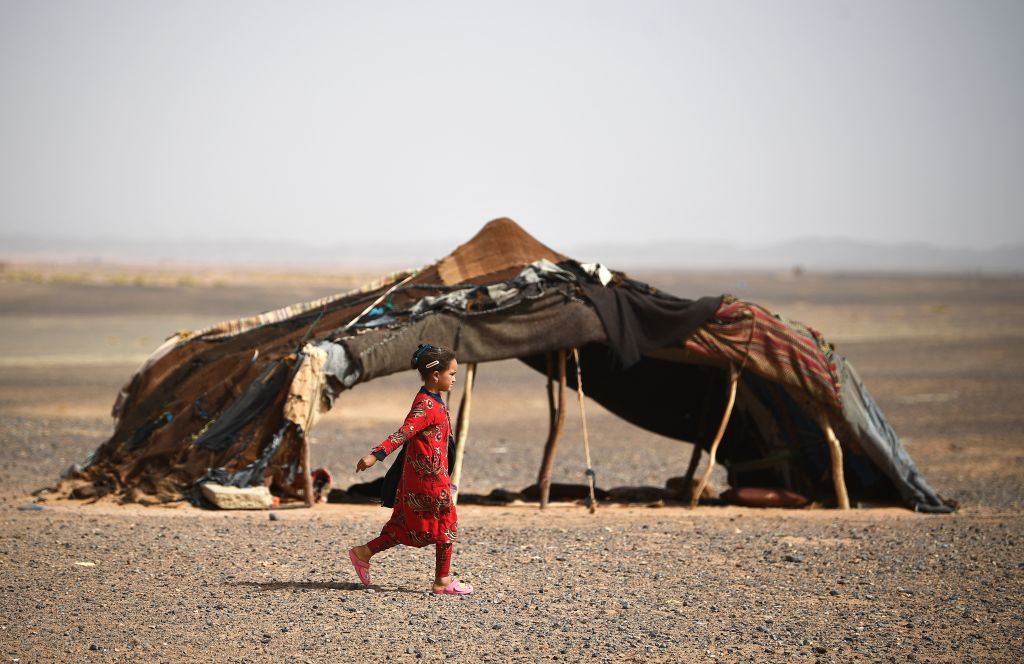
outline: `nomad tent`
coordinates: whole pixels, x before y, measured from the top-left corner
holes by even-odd
[[[161,502],[197,497],[197,487],[206,481],[234,487],[268,486],[279,497],[312,500],[306,433],[346,390],[379,377],[409,369],[409,357],[421,341],[453,347],[466,371],[464,402],[470,397],[474,364],[516,357],[549,377],[550,429],[540,474],[542,505],[546,498],[552,460],[565,412],[565,388],[578,388],[613,413],[644,429],[696,445],[688,476],[692,478],[702,450],[727,468],[731,486],[786,488],[821,502],[846,506],[851,501],[897,501],[917,511],[950,511],[925,481],[850,364],[814,329],[780,318],[758,305],[729,296],[683,300],[596,264],[579,263],[544,246],[509,219],[497,219],[442,260],[423,268],[390,275],[358,290],[172,336],[150,356],[122,389],[113,408],[115,432],[83,465],[68,469],[60,492],[78,498],[115,494],[128,501]],[[465,408],[458,426],[462,446],[467,425]]]

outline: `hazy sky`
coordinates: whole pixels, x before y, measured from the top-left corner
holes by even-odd
[[[732,2],[215,2],[48,2],[0,0],[0,234],[164,236],[322,239],[331,243],[396,238],[462,241],[491,217],[511,216],[552,245],[661,239],[758,243],[808,236],[838,236],[881,241],[917,241],[985,248],[1024,240],[1024,1]]]

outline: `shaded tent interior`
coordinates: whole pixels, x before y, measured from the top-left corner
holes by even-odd
[[[83,498],[112,493],[131,501],[162,502],[195,496],[198,484],[211,480],[234,486],[266,485],[283,497],[309,499],[307,432],[344,391],[372,379],[408,369],[408,358],[421,341],[454,347],[462,365],[516,358],[547,374],[557,353],[579,348],[584,392],[613,413],[645,429],[709,449],[726,410],[731,376],[737,376],[734,406],[719,444],[717,460],[727,466],[730,485],[788,488],[826,503],[838,500],[827,432],[834,431],[840,441],[845,482],[851,501],[896,501],[919,511],[949,511],[942,499],[929,487],[853,369],[817,332],[730,296],[683,300],[595,264],[584,266],[544,246],[509,219],[497,219],[442,260],[421,269],[393,274],[358,290],[171,337],[144,363],[121,391],[114,406],[115,432],[82,466],[71,469],[61,483],[62,494]],[[575,370],[566,371],[566,385],[576,388]]]
[[[581,365],[585,367],[584,392],[610,411],[641,428],[670,438],[694,443],[698,450],[709,451],[728,401],[730,375],[728,364],[701,363],[684,354],[674,359],[668,352],[643,357],[635,364],[623,370],[607,345],[594,343],[581,349]],[[828,445],[821,427],[781,386],[751,374],[740,374],[734,409],[728,419],[715,459],[728,470],[728,484],[733,487],[765,487],[786,489],[826,504],[836,504]],[[900,503],[896,488],[863,459],[863,453],[844,454],[844,479],[849,495],[856,501]],[[545,358],[534,356],[523,360],[542,373],[545,369]],[[578,387],[572,370],[566,375],[570,391]]]

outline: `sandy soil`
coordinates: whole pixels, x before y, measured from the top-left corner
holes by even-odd
[[[266,514],[34,501],[29,492],[52,483],[67,464],[83,460],[110,432],[109,405],[137,362],[168,333],[331,293],[321,283],[144,285],[0,280],[0,656],[9,661],[441,661],[1018,661],[1024,649],[1024,416],[1016,405],[1024,398],[1024,279],[931,277],[708,274],[641,275],[680,294],[737,293],[822,329],[855,364],[933,487],[964,505],[955,516],[927,516],[899,509],[817,510],[603,507],[593,517],[577,506],[462,507],[454,570],[479,589],[471,598],[439,598],[428,594],[433,552],[399,548],[374,559],[372,590],[358,588],[344,550],[375,535],[388,513],[377,507],[328,505]],[[513,361],[480,367],[463,489],[474,493],[525,486],[534,480],[546,427],[543,379]],[[358,480],[351,470],[360,453],[395,428],[415,388],[410,375],[399,375],[358,387],[315,430],[314,464],[330,467],[341,487]],[[588,402],[599,485],[660,484],[684,471],[691,448],[630,427]],[[556,466],[556,481],[583,482],[583,457],[577,421],[571,419]]]

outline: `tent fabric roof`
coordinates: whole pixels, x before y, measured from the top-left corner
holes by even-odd
[[[501,218],[489,222],[470,240],[439,261],[436,267],[441,283],[448,285],[467,283],[487,283],[486,276],[512,269],[517,272],[526,266],[539,260],[546,260],[556,264],[568,258],[552,250],[535,239],[511,219]]]
[[[680,299],[596,266],[584,267],[541,244],[508,218],[488,223],[476,236],[433,265],[393,274],[357,290],[217,325],[193,334],[173,335],[144,363],[120,392],[115,408],[115,432],[65,484],[65,492],[115,492],[131,500],[173,500],[189,494],[199,482],[211,478],[238,486],[264,482],[283,495],[297,495],[302,481],[297,472],[303,438],[319,413],[355,384],[407,369],[409,355],[422,341],[451,346],[465,363],[518,358],[541,370],[547,352],[576,347],[582,350],[585,392],[613,412],[650,430],[708,447],[708,413],[721,412],[724,389],[722,366],[743,365],[744,377],[734,421],[729,424],[720,459],[738,468],[773,456],[788,459],[784,475],[754,474],[746,479],[790,478],[796,469],[802,487],[811,492],[830,490],[820,456],[828,450],[813,417],[821,409],[831,419],[850,455],[849,466],[863,493],[895,491],[908,506],[941,509],[942,501],[927,485],[851,367],[814,330],[779,319],[758,306],[730,298]],[[740,482],[746,477],[738,470],[730,476]]]

